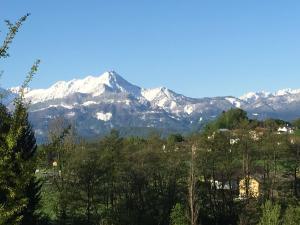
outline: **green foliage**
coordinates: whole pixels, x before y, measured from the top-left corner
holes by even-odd
[[[264,205],[263,203],[262,210],[262,216],[260,220],[259,225],[280,225],[280,214],[281,208],[278,204],[274,204],[270,201],[266,201]]]
[[[28,121],[27,109],[24,103],[24,91],[27,87],[33,76],[36,72],[38,67],[39,61],[37,61],[32,67],[26,79],[21,87],[20,96],[15,99],[15,109],[12,114],[8,113],[4,106],[0,105],[0,128],[1,132],[0,143],[0,224],[13,224],[32,225],[37,224],[39,217],[37,211],[40,195],[40,184],[35,178],[35,167],[34,158],[36,150],[36,143],[33,131]],[[9,56],[8,49],[20,27],[30,14],[28,14],[22,17],[14,24],[9,21],[5,21],[8,27],[8,32],[0,49],[0,58],[5,58]]]
[[[300,129],[300,118],[295,120],[292,122],[292,124],[295,128]]]
[[[167,143],[172,144],[180,142],[183,142],[184,141],[184,137],[182,135],[178,134],[171,134],[167,139]]]
[[[49,148],[50,152],[60,147],[60,157],[58,158],[54,155],[57,161],[59,167],[63,158],[64,166],[60,169],[55,167],[54,174],[50,168],[44,178],[47,180],[47,189],[51,189],[55,192],[50,195],[56,196],[59,208],[64,207],[65,211],[66,221],[62,220],[61,211],[55,211],[55,205],[46,202],[51,192],[47,191],[43,191],[43,195],[44,211],[49,212],[49,217],[55,218],[61,224],[69,223],[74,224],[130,224],[134,225],[145,224],[169,224],[170,213],[175,202],[182,201],[185,188],[184,176],[185,168],[184,153],[177,142],[177,147],[166,145],[166,142],[158,137],[153,136],[146,140],[138,138],[120,138],[117,131],[112,131],[111,134],[105,137],[99,143],[78,143],[73,146],[71,151],[64,147],[65,139],[62,140],[60,145],[50,143],[42,148]],[[61,205],[60,198],[64,196],[65,205]],[[44,150],[40,156],[47,160]],[[64,182],[64,188],[62,188],[62,184],[59,178],[63,178]],[[68,155],[62,154],[63,151],[69,151]],[[61,170],[60,175],[55,171]],[[55,216],[51,215],[51,212],[55,212]]]
[[[29,183],[25,188],[25,196],[27,197],[28,201],[26,206],[23,210],[22,212],[23,218],[21,222],[22,225],[34,225],[39,224],[42,218],[42,216],[39,211],[41,196],[41,187],[42,183],[33,176]]]
[[[3,141],[0,147],[0,185],[1,193],[0,202],[2,206],[0,210],[0,215],[2,224],[18,224],[24,220],[25,216],[24,210],[27,210],[31,200],[30,196],[27,195],[27,191],[33,178],[34,180],[34,171],[35,171],[32,159],[32,153],[27,155],[30,151],[34,151],[35,147],[35,139],[31,140],[32,136],[30,136],[31,132],[30,127],[26,126],[26,113],[22,109],[20,115],[18,109],[23,107],[17,105],[17,108],[14,113],[10,118],[9,128],[6,133],[3,134]],[[8,119],[10,115],[5,115],[4,118]],[[30,149],[31,146],[34,149]]]
[[[36,212],[39,199],[39,193],[40,185],[35,180],[35,170],[34,157],[36,149],[36,143],[32,129],[28,121],[28,117],[26,109],[21,102],[17,102],[15,106],[16,108],[12,115],[6,114],[4,110],[2,110],[1,119],[3,122],[1,129],[6,132],[2,134],[2,142],[0,148],[0,156],[1,154],[0,167],[1,170],[0,179],[1,196],[0,201],[2,204],[0,211],[1,219],[4,224],[29,224],[33,225],[37,223],[37,216]]]
[[[206,129],[210,130],[225,129],[233,129],[238,128],[243,121],[248,121],[247,113],[244,111],[240,109],[231,109],[226,112],[224,112],[213,122],[208,125]]]
[[[294,134],[297,136],[300,136],[300,129],[296,129],[298,130],[295,130]]]
[[[299,205],[298,207],[293,206],[289,206],[287,209],[283,218],[283,223],[281,224],[286,225],[299,225],[300,223],[300,209]]]
[[[177,203],[174,207],[171,212],[170,219],[170,225],[188,225],[188,219],[187,219],[185,211],[181,204]]]
[[[268,129],[275,130],[276,130],[281,126],[290,126],[292,125],[288,122],[283,120],[275,119],[268,119],[263,122],[263,126]]]
[[[24,194],[27,199],[27,204],[24,208],[21,213],[23,217],[21,223],[23,225],[32,225],[37,224],[40,216],[37,211],[40,198],[40,192],[41,186],[40,181],[37,181],[35,175],[35,156],[37,147],[36,142],[32,128],[28,120],[27,110],[21,101],[16,104],[16,108],[13,114],[12,124],[12,128],[18,130],[18,135],[15,136],[16,140],[15,145],[12,151],[17,154],[20,154],[21,159],[29,165],[28,172],[29,176],[28,179],[29,179],[23,187],[24,189]]]
[[[3,42],[2,46],[0,46],[0,58],[5,58],[9,56],[8,52],[10,45],[12,42],[15,36],[19,30],[22,25],[26,20],[29,15],[30,14],[26,14],[26,15],[22,17],[14,24],[12,23],[8,20],[5,21],[7,26],[9,30]]]
[[[275,199],[282,202],[293,199],[297,201],[297,196],[293,191],[293,178],[291,174],[297,164],[297,140],[291,143],[288,135],[279,135],[270,128],[263,128],[261,123],[242,120],[233,129],[225,132],[217,131],[192,135],[184,138],[180,135],[172,135],[165,139],[156,134],[152,135],[145,139],[136,137],[121,138],[115,129],[111,133],[97,142],[89,143],[79,142],[77,137],[70,138],[70,132],[65,132],[68,125],[61,121],[57,123],[62,128],[51,131],[52,142],[42,148],[39,165],[46,168],[45,180],[46,184],[42,199],[44,210],[48,212],[48,217],[59,224],[114,224],[119,225],[190,224],[192,212],[188,213],[186,218],[182,205],[190,204],[191,194],[197,197],[194,224],[208,225],[212,224],[221,225],[249,225],[264,224],[269,221],[277,223],[281,217],[280,210],[270,208],[267,202],[263,209],[263,215],[260,219],[259,206],[264,199]],[[249,195],[244,198],[239,198],[239,181],[246,176],[257,176],[260,184],[260,195],[257,199]],[[191,165],[193,165],[194,181],[191,188]],[[54,160],[58,162],[58,166],[53,168],[50,164]]]
[[[259,222],[260,218],[260,214],[259,210],[260,204],[256,199],[250,199],[250,200],[242,202],[240,207],[241,207],[239,214],[238,225],[257,225]]]

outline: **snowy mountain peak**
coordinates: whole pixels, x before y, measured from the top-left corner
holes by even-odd
[[[16,86],[18,87],[13,87],[8,89],[8,91],[9,91],[14,94],[19,94],[21,90],[21,86]],[[30,88],[25,88],[24,92],[27,93],[30,91]]]
[[[289,88],[287,89],[283,89],[278,91],[274,93],[274,96],[280,96],[289,95],[298,94],[300,93],[300,89],[293,89]]]
[[[109,87],[114,91],[125,92],[138,96],[140,95],[140,89],[139,87],[132,84],[127,81],[114,71],[110,71],[102,74],[100,77],[96,78],[98,83],[104,84]]]
[[[163,99],[161,98],[172,100],[174,99],[176,94],[172,91],[165,87],[157,87],[159,88],[146,89],[142,89],[142,96],[146,99],[151,102],[158,99]]]
[[[250,92],[238,98],[232,96],[199,98],[190,98],[175,92],[165,87],[161,87],[149,89],[141,88],[130,83],[124,79],[114,71],[109,71],[97,76],[88,76],[82,79],[75,79],[68,81],[60,81],[46,89],[42,89],[28,90],[25,97],[31,104],[29,111],[32,124],[40,140],[46,137],[47,131],[47,125],[54,118],[58,116],[62,116],[69,120],[76,122],[76,126],[80,134],[89,136],[98,135],[102,132],[109,131],[112,127],[117,128],[135,127],[167,129],[172,131],[187,132],[202,127],[206,122],[216,118],[221,113],[232,108],[240,108],[248,112],[249,115],[257,119],[276,118],[287,120],[293,120],[299,117],[300,101],[300,90],[285,89],[272,93],[263,91],[259,92]],[[10,107],[13,100],[19,93],[20,88],[16,87],[9,90],[0,89],[0,94],[6,95],[0,101],[0,102]]]
[[[120,75],[119,75],[114,71],[107,71],[109,72],[104,72],[101,76],[97,77],[89,76],[84,80],[90,80],[97,79],[98,82],[106,85],[110,87],[118,86],[120,82],[121,83],[125,81]]]
[[[260,99],[267,99],[273,97],[286,97],[290,96],[291,97],[295,95],[300,94],[300,89],[293,89],[289,88],[285,89],[279,90],[273,93],[264,91],[256,92],[250,92],[238,98],[246,102],[251,103],[252,103]],[[291,99],[288,100],[291,101]]]
[[[239,98],[240,99],[247,102],[253,102],[260,98],[266,98],[272,95],[270,92],[262,91],[258,92],[250,92],[244,95]]]
[[[56,99],[60,99],[70,95],[76,93],[88,94],[94,96],[99,96],[108,90],[111,92],[124,92],[135,95],[140,95],[140,88],[136,86],[131,84],[124,79],[114,71],[109,71],[111,72],[106,72],[101,75],[97,77],[93,76],[88,76],[82,79],[74,79],[70,81],[60,81],[56,83],[47,89],[39,89],[33,90],[27,93],[25,97],[33,103],[41,102]]]

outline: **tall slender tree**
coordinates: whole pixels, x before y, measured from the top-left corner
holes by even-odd
[[[20,89],[20,94],[14,101],[15,109],[11,116],[7,111],[5,106],[1,106],[0,121],[1,119],[0,164],[0,224],[36,224],[37,222],[35,215],[36,208],[39,200],[39,185],[35,180],[35,167],[32,163],[36,149],[36,143],[32,129],[28,121],[28,116],[24,101],[24,92],[36,71],[38,70],[39,59],[32,67],[26,79]],[[30,14],[27,14],[19,19],[15,24],[8,21],[6,21],[9,30],[0,49],[0,59],[8,57],[8,49],[20,27]]]
[[[31,126],[28,120],[27,110],[23,103],[19,102],[16,106],[16,108],[13,116],[14,126],[19,127],[19,134],[14,147],[13,150],[15,153],[19,154],[22,160],[30,162],[32,166],[30,173],[30,179],[28,183],[25,187],[24,193],[28,201],[26,207],[22,211],[23,218],[21,224],[24,225],[32,225],[37,224],[39,219],[39,215],[37,211],[40,199],[40,195],[41,183],[36,179],[35,174],[35,158],[37,146],[35,137]]]
[[[190,170],[189,174],[188,187],[188,200],[189,208],[190,214],[189,212],[190,220],[190,224],[193,225],[197,225],[198,223],[200,209],[199,204],[199,199],[197,191],[197,186],[196,188],[197,182],[196,170],[195,163],[195,159],[197,147],[194,145],[192,145],[191,150]]]

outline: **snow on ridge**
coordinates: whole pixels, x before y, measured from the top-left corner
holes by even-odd
[[[37,109],[35,110],[30,110],[30,112],[36,112],[45,110],[51,108],[56,108],[60,107],[68,109],[73,109],[74,107],[70,105],[68,105],[61,103],[63,104],[57,105],[50,105],[46,107]]]
[[[97,81],[106,85],[114,90],[120,90],[118,91],[130,93],[136,96],[139,96],[141,91],[141,88],[137,86],[130,83],[123,78],[114,71],[109,71],[111,72],[106,72],[99,77],[97,77]]]
[[[188,114],[189,115],[193,113],[194,109],[195,108],[191,105],[188,105],[184,107],[184,112]]]
[[[76,113],[72,111],[72,112],[67,113],[66,116],[69,117],[73,117],[77,114]]]
[[[108,113],[101,112],[97,112],[95,115],[95,116],[98,120],[107,121],[111,120],[112,116],[112,113],[108,112]]]
[[[278,91],[273,94],[276,96],[280,96],[294,94],[298,94],[300,93],[300,89],[296,89],[286,88],[288,89],[283,89]]]
[[[162,93],[164,93],[164,89],[165,90],[167,89],[164,87],[159,87],[157,88],[152,88],[146,89],[142,89],[141,94],[145,99],[151,102],[152,101],[156,98]]]
[[[141,92],[141,96],[145,99],[153,104],[168,111],[170,110],[172,111],[177,109],[180,105],[178,101],[180,97],[180,95],[164,87],[157,87],[159,88],[147,89],[142,89]]]
[[[81,105],[86,106],[98,104],[94,101],[87,101],[85,102]]]
[[[170,108],[172,110],[176,108],[177,107],[177,103],[175,101],[171,101]]]
[[[241,102],[237,99],[233,97],[226,97],[225,99],[231,103],[233,105],[238,108],[241,108]]]
[[[238,98],[245,101],[254,101],[259,99],[260,98],[278,97],[290,95],[293,95],[300,94],[300,89],[296,89],[286,88],[287,89],[282,89],[272,93],[270,92],[263,91],[257,92],[250,92]]]
[[[254,100],[254,101],[260,98],[266,98],[272,95],[270,92],[262,91],[258,92],[251,92],[247,93],[244,95],[238,98],[241,100],[247,101],[250,100]]]
[[[104,72],[101,76],[97,77],[92,76],[88,76],[82,79],[74,79],[70,81],[60,81],[56,83],[47,89],[37,89],[29,91],[25,96],[28,99],[34,104],[35,103],[41,102],[54,99],[58,99],[63,98],[71,94],[77,93],[90,94],[95,97],[100,95],[104,93],[107,87],[116,92],[125,92],[130,93],[134,95],[140,95],[140,87],[133,85],[128,82],[115,72],[111,71],[112,72]]]
[[[21,86],[15,86],[17,87],[12,87],[7,90],[11,92],[14,94],[19,94],[21,90]],[[24,91],[25,94],[31,91],[31,89],[29,88],[25,88]]]
[[[100,76],[88,76],[82,79],[75,79],[68,81],[59,81],[47,89],[36,89],[32,90],[28,89],[25,90],[25,98],[33,104],[50,100],[58,99],[62,99],[72,94],[78,93],[87,94],[91,97],[96,97],[95,99],[83,100],[82,106],[88,106],[101,103],[96,98],[104,93],[122,93],[124,92],[137,99],[143,104],[150,102],[152,106],[158,107],[173,113],[186,113],[189,115],[194,111],[196,106],[193,106],[193,109],[189,106],[194,104],[188,98],[180,94],[174,92],[165,87],[161,87],[150,89],[143,89],[128,82],[115,72],[111,71],[109,72],[105,72]],[[245,102],[253,104],[260,99],[270,98],[274,100],[277,97],[282,96],[290,102],[294,101],[295,97],[291,95],[300,94],[300,89],[292,90],[294,89],[285,89],[272,93],[264,91],[258,92],[250,92],[238,98],[232,97],[227,97],[221,98],[226,100],[236,107],[240,108]],[[13,93],[19,93],[20,87],[14,87],[8,90]],[[124,100],[125,104],[130,105],[132,101],[128,100]],[[76,98],[84,98],[84,96],[77,95]],[[213,99],[210,104],[216,104]],[[114,99],[112,103],[117,103]],[[103,99],[101,96],[99,99]]]

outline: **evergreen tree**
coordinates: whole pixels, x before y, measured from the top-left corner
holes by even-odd
[[[263,213],[259,223],[259,225],[279,225],[280,223],[280,210],[281,210],[279,205],[277,204],[272,204],[272,202],[270,201],[266,201],[266,202],[262,207],[262,213]]]
[[[207,125],[206,130],[228,129],[234,129],[238,127],[239,127],[240,123],[244,121],[248,121],[247,112],[244,111],[240,109],[231,109],[226,112],[225,111],[214,121]]]
[[[16,144],[13,151],[20,154],[22,160],[30,162],[32,164],[31,175],[30,181],[29,181],[27,186],[24,186],[25,190],[25,195],[28,201],[26,206],[22,212],[23,218],[21,224],[24,225],[32,225],[37,224],[40,216],[37,211],[40,199],[40,195],[41,183],[36,179],[35,174],[35,156],[37,147],[35,138],[34,133],[30,124],[28,120],[28,114],[26,108],[22,102],[18,102],[13,116],[14,126],[19,127],[19,135],[16,141]]]
[[[27,176],[22,169],[23,165],[21,160],[20,155],[13,152],[13,148],[15,144],[14,133],[11,128],[11,124],[6,122],[7,120],[11,121],[11,116],[3,110],[1,113],[1,117],[0,119],[2,122],[1,130],[6,132],[1,133],[0,158],[0,224],[19,224],[22,219],[22,215],[21,213],[23,209],[27,204],[27,200],[22,189]]]
[[[285,213],[283,220],[283,225],[299,225],[300,223],[300,209],[299,205],[298,207],[289,206]]]
[[[39,186],[36,182],[34,177],[35,167],[32,163],[34,154],[36,149],[36,144],[33,132],[29,123],[28,120],[27,110],[23,103],[24,99],[24,92],[33,76],[37,70],[39,62],[38,60],[32,67],[27,77],[20,90],[20,95],[15,100],[15,110],[11,116],[7,111],[5,106],[1,106],[0,113],[0,130],[1,130],[0,145],[0,224],[37,224],[33,221],[37,218],[34,215],[39,198]],[[6,36],[0,49],[0,58],[5,58],[9,56],[8,51],[9,47],[22,24],[26,20],[29,15],[28,14],[20,18],[14,25],[10,21],[6,21],[9,31]],[[27,223],[23,222],[28,221]]]
[[[188,221],[184,211],[184,209],[181,204],[177,203],[174,207],[171,212],[170,219],[170,224],[173,225],[188,225]]]

